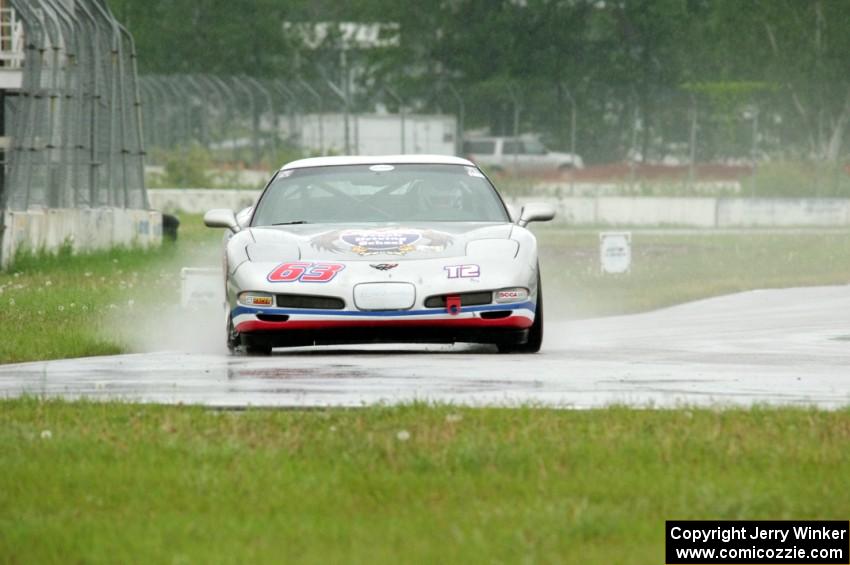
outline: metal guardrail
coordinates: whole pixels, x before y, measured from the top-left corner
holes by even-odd
[[[23,210],[34,207],[54,208],[107,207],[144,209],[148,207],[144,181],[144,151],[135,46],[132,36],[112,15],[105,0],[80,0],[70,3],[60,0],[2,0],[0,5],[11,3],[11,8],[6,8],[10,47],[15,47],[18,17],[26,38],[22,84],[7,125],[11,141],[7,159],[5,194],[0,194],[0,209]]]

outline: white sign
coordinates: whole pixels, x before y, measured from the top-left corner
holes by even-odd
[[[621,274],[630,272],[631,262],[631,232],[604,232],[599,234],[600,242],[600,264],[602,272],[608,274]]]

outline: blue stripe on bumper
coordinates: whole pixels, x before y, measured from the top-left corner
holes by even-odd
[[[447,313],[446,308],[433,308],[418,310],[411,310],[401,311],[397,310],[385,311],[347,311],[333,310],[299,309],[260,308],[252,307],[238,306],[232,310],[232,317],[245,314],[305,315],[371,317],[400,317],[430,315],[443,315]],[[524,309],[536,312],[536,307],[534,303],[528,301],[523,303],[501,304],[495,304],[479,306],[463,307],[460,313],[501,310],[511,310]]]

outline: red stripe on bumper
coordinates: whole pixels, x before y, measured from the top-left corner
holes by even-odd
[[[463,318],[454,320],[446,319],[428,320],[424,319],[414,320],[317,320],[274,322],[269,322],[256,320],[239,323],[236,327],[236,332],[245,333],[257,331],[310,329],[345,328],[360,327],[364,328],[377,327],[455,327],[505,328],[522,329],[531,327],[533,323],[531,319],[521,316],[512,316],[501,319]]]

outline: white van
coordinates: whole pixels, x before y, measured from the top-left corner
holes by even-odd
[[[464,155],[487,171],[493,173],[536,174],[567,171],[584,167],[581,157],[573,154],[549,151],[538,139],[531,137],[476,137],[465,139],[463,146]]]

